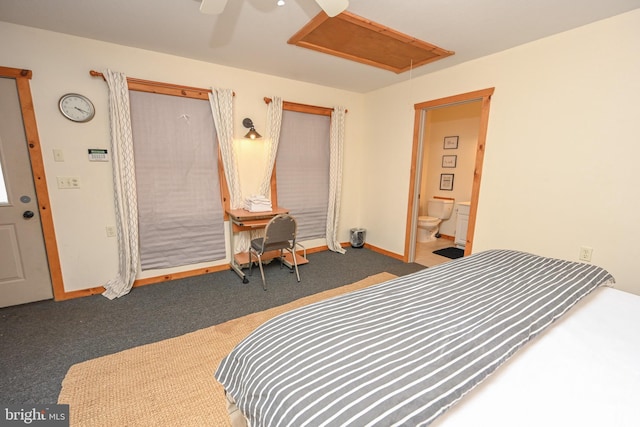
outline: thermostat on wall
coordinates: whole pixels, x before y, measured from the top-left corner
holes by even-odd
[[[89,161],[98,161],[105,162],[109,161],[107,149],[88,149],[88,155]]]

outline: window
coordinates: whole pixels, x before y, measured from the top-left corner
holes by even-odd
[[[8,195],[7,193],[5,181],[2,169],[2,160],[0,157],[0,204],[8,204]]]
[[[142,270],[173,267],[223,259],[226,255],[224,232],[224,219],[218,171],[218,146],[210,105],[207,100],[130,90],[131,118],[135,161],[139,219],[140,255]]]
[[[291,214],[298,220],[298,240],[306,240],[325,237],[329,194],[330,151],[329,147],[330,127],[330,115],[293,111],[285,109],[283,115],[275,169],[277,185],[277,196],[278,204],[289,209]]]

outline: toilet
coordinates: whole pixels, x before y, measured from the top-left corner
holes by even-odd
[[[418,216],[418,229],[417,242],[427,242],[436,240],[436,236],[438,233],[440,224],[442,221],[450,218],[453,210],[453,200],[443,199],[430,199],[427,204],[427,216]]]

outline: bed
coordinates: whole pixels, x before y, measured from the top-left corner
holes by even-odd
[[[294,310],[270,320],[241,342],[221,363],[214,376],[224,387],[236,419],[251,426],[380,426],[403,425],[463,426],[476,425],[506,426],[519,425],[640,425],[640,410],[635,409],[640,390],[640,337],[629,328],[640,324],[640,298],[611,288],[613,277],[601,267],[506,250],[490,250],[364,289]]]

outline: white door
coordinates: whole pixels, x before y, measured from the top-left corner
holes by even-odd
[[[4,307],[52,298],[53,294],[38,206],[18,95],[15,79],[0,77],[0,307]]]

